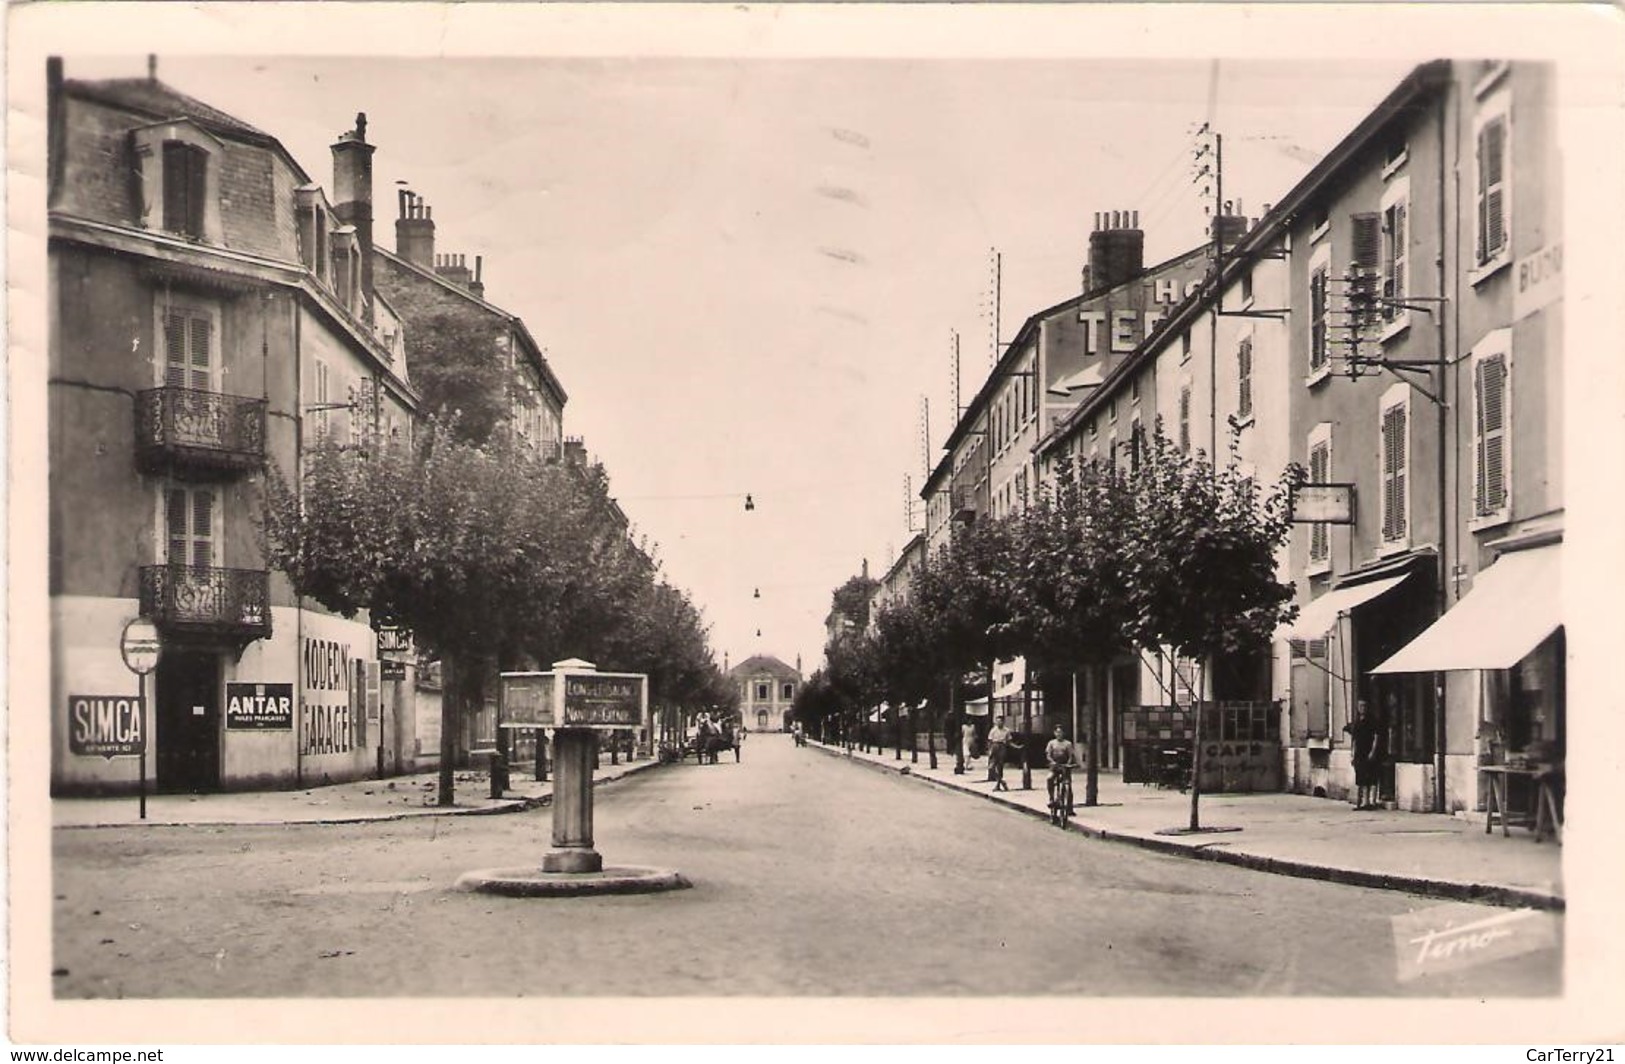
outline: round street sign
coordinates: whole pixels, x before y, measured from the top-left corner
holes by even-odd
[[[158,662],[162,647],[158,630],[152,622],[144,618],[136,618],[125,625],[121,639],[120,650],[125,664],[133,672],[144,675],[152,671]]]

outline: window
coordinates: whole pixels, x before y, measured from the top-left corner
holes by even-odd
[[[214,381],[213,362],[213,318],[208,312],[193,308],[163,305],[160,309],[164,355],[163,383],[165,387],[212,390]]]
[[[1498,331],[1479,345],[1473,359],[1474,413],[1474,517],[1480,520],[1507,516],[1509,507],[1508,400],[1509,373],[1507,344],[1508,330]]]
[[[1253,271],[1249,269],[1242,275],[1240,286],[1240,297],[1244,305],[1252,303],[1254,299],[1253,280]]]
[[[1331,445],[1329,424],[1321,424],[1309,436],[1308,467],[1308,479],[1310,483],[1324,484],[1331,480]],[[1315,522],[1310,525],[1309,548],[1309,565],[1312,571],[1329,567],[1330,559],[1330,525],[1324,522]]]
[[[1330,248],[1329,243],[1317,250],[1311,261],[1311,269],[1309,289],[1309,374],[1311,381],[1316,380],[1329,371],[1330,357],[1329,304]]]
[[[1131,471],[1138,471],[1145,447],[1145,441],[1143,427],[1137,415],[1131,423],[1129,439],[1130,452],[1129,457],[1129,463]]]
[[[1181,357],[1182,361],[1190,359],[1192,351],[1192,338],[1190,332],[1188,331],[1181,335]]]
[[[794,684],[787,682],[782,685],[781,694],[782,701],[792,701],[794,697]]]
[[[770,700],[770,684],[765,681],[756,683],[756,701],[762,702]]]
[[[1404,321],[1409,318],[1406,310],[1396,304],[1406,299],[1407,287],[1406,275],[1408,230],[1407,225],[1409,180],[1395,182],[1384,197],[1381,215],[1381,240],[1380,267],[1382,307],[1381,316],[1384,322]]]
[[[163,143],[163,229],[197,240],[203,239],[208,153],[200,147],[180,141],[170,140]]]
[[[1237,416],[1244,421],[1253,418],[1252,378],[1253,358],[1253,344],[1251,336],[1240,340],[1237,353],[1237,379],[1238,383]]]
[[[1381,539],[1384,546],[1405,543],[1408,533],[1407,513],[1408,505],[1407,478],[1408,456],[1408,384],[1398,384],[1385,395],[1381,410],[1381,470],[1382,476]]]
[[[1092,417],[1087,420],[1086,429],[1088,436],[1092,439],[1096,438],[1098,431],[1098,425],[1096,417]]]
[[[1509,257],[1510,174],[1509,157],[1510,139],[1509,110],[1504,91],[1486,102],[1475,125],[1475,263],[1482,272],[1499,265]]]
[[[165,562],[170,565],[207,568],[216,565],[214,523],[217,510],[214,489],[205,487],[199,488],[173,487],[166,490],[164,508]]]
[[[1192,388],[1189,382],[1181,384],[1178,409],[1178,444],[1181,451],[1188,454],[1191,446],[1191,422]]]

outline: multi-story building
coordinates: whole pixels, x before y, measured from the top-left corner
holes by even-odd
[[[727,679],[739,692],[739,712],[745,725],[755,731],[788,730],[790,710],[803,681],[800,671],[771,655],[754,655],[726,672]]]
[[[49,576],[52,660],[52,783],[54,791],[133,790],[145,767],[123,753],[142,740],[159,790],[200,791],[351,778],[395,762],[410,745],[411,711],[380,678],[376,638],[366,619],[334,617],[299,597],[263,560],[255,521],[269,470],[296,477],[306,446],[323,432],[345,441],[410,420],[417,398],[406,373],[398,322],[374,296],[371,218],[372,153],[363,116],[332,145],[335,195],[331,199],[275,138],[149,77],[69,82],[55,59],[49,66]],[[143,703],[119,653],[122,627],[140,615],[157,622],[164,647]]]
[[[878,582],[870,599],[868,615],[868,630],[873,632],[878,614],[883,607],[906,598],[910,590],[910,585],[913,575],[925,558],[925,539],[923,533],[915,533],[906,543],[895,560]]]
[[[1419,66],[1225,255],[1223,271],[1040,446],[1041,462],[1109,456],[1099,430],[1139,397],[1154,393],[1182,447],[1223,451],[1232,426],[1243,471],[1269,482],[1292,460],[1307,469],[1320,522],[1300,524],[1283,561],[1299,590],[1300,616],[1280,633],[1267,681],[1246,661],[1215,668],[1206,699],[1240,698],[1250,690],[1290,702],[1280,724],[1283,780],[1292,789],[1340,797],[1353,786],[1346,726],[1361,701],[1382,723],[1387,754],[1382,793],[1404,809],[1450,810],[1483,805],[1477,766],[1515,752],[1560,765],[1563,745],[1562,633],[1556,598],[1563,510],[1560,473],[1561,237],[1550,69],[1539,64],[1440,62]],[[1114,705],[1164,701],[1166,679],[1124,667]],[[1482,570],[1477,596],[1464,600],[1465,586]]]
[[[466,264],[466,255],[436,253],[436,226],[430,206],[412,192],[399,191],[395,252],[378,248],[378,289],[405,319],[411,336],[408,354],[421,375],[434,372],[455,373],[473,359],[484,363],[494,370],[488,377],[476,378],[474,373],[459,373],[463,387],[470,379],[482,379],[507,393],[495,396],[492,405],[502,411],[515,434],[549,457],[559,457],[563,447],[563,413],[568,395],[523,320],[486,300],[482,257],[476,256],[472,271]]]

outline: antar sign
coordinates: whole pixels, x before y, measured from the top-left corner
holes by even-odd
[[[90,696],[74,695],[69,698],[69,749],[74,755],[111,757],[143,754],[145,750],[144,719],[144,698],[129,696]]]

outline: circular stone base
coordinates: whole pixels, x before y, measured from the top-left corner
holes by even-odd
[[[639,866],[610,866],[597,872],[581,873],[546,872],[534,867],[479,870],[463,874],[456,883],[457,889],[519,897],[562,896],[607,894],[649,893],[688,888],[692,885],[679,872]]]

